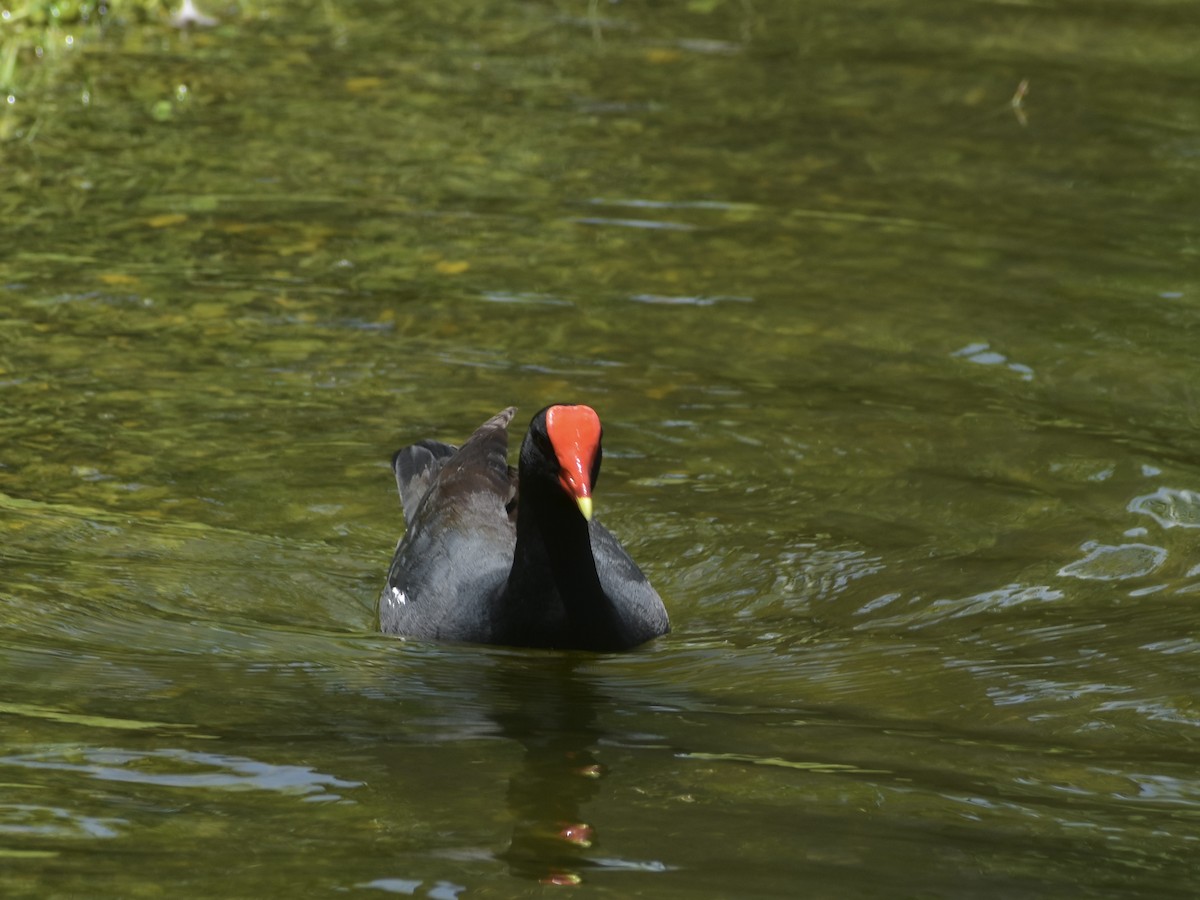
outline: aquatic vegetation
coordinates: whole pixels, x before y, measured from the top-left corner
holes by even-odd
[[[219,19],[198,8],[192,0],[168,3],[164,0],[17,0],[0,6],[0,141],[37,131],[22,128],[22,124],[45,114],[41,108],[36,115],[22,112],[21,107],[33,102],[54,82],[56,74],[88,44],[101,40],[114,32],[138,28],[173,30],[211,27],[219,24]],[[84,104],[88,93],[86,88],[82,93]]]
[[[0,32],[0,89],[6,93],[5,101],[10,105],[15,102],[14,92],[27,88],[49,61],[74,48],[83,36],[95,32],[109,24],[129,21],[140,22],[161,18],[166,19],[167,12],[161,0],[23,0],[4,7],[0,11],[3,28]]]
[[[62,106],[54,101],[57,87],[70,86],[69,94],[85,107],[91,102],[93,82],[105,68],[103,58],[106,53],[144,52],[148,43],[170,41],[173,46],[204,47],[203,42],[186,35],[259,16],[265,4],[251,0],[217,6],[212,0],[163,0],[0,0],[0,21],[0,141],[31,140]],[[173,101],[164,101],[152,109],[150,114],[159,120],[172,114]]]

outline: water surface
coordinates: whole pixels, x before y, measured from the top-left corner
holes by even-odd
[[[7,112],[24,118],[3,150],[0,276],[0,720],[0,891],[7,896],[535,896],[562,888],[615,897],[1190,897],[1200,874],[1200,554],[1194,189],[1200,161],[1194,21],[1188,5],[759,3],[302,4],[223,13],[216,29],[180,34],[162,25],[110,30]],[[498,408],[588,401],[605,419],[605,467],[596,506],[667,599],[674,632],[634,654],[604,656],[406,643],[374,634],[374,603],[402,523],[386,461],[398,445],[426,436],[458,441]]]

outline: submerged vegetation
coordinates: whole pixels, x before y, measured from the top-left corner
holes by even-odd
[[[44,101],[63,73],[79,72],[73,60],[99,47],[125,47],[131,38],[138,45],[143,37],[217,25],[226,17],[242,16],[253,3],[223,4],[216,15],[208,14],[209,4],[201,0],[202,8],[197,7],[195,0],[0,0],[0,141],[34,136],[53,105]],[[86,105],[89,94],[86,76],[81,96]]]
[[[74,48],[81,39],[114,23],[139,22],[168,18],[170,12],[162,0],[23,0],[0,7],[0,87],[10,104],[14,93],[28,87],[41,71],[40,64]]]

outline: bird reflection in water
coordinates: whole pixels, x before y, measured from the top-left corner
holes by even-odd
[[[518,742],[525,750],[518,770],[512,774],[506,798],[512,819],[512,835],[508,848],[499,854],[514,875],[548,884],[577,885],[590,865],[587,853],[597,839],[597,829],[585,818],[584,805],[599,794],[605,772],[593,753],[601,733],[596,724],[596,708],[603,699],[589,680],[577,671],[583,658],[559,655],[505,660],[510,663],[493,672],[496,703],[492,716],[504,736]]]

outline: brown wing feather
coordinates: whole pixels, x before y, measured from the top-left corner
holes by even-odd
[[[392,458],[392,466],[402,507],[407,522],[411,522],[421,501],[432,486],[445,462],[457,452],[458,447],[433,440],[423,440],[397,451]]]
[[[482,424],[442,467],[437,479],[439,492],[444,496],[449,494],[486,492],[499,495],[502,505],[508,505],[515,486],[509,475],[509,467],[507,463],[508,427],[515,413],[515,407],[509,407]]]

